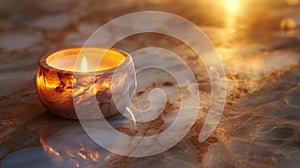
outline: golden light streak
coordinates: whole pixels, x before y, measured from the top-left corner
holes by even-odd
[[[224,7],[226,16],[225,17],[225,21],[226,27],[227,29],[229,34],[236,32],[238,25],[236,25],[236,21],[238,16],[241,12],[241,10],[240,12],[241,4],[240,0],[224,0]]]

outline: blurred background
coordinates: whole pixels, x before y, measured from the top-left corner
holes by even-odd
[[[300,162],[300,119],[299,115],[300,109],[300,63],[300,0],[139,0],[0,0],[0,159],[2,167],[53,167],[57,166],[74,167],[200,167],[298,167]],[[226,75],[228,97],[222,119],[214,133],[205,143],[198,143],[198,136],[209,107],[202,108],[202,112],[193,128],[184,140],[168,151],[156,156],[143,158],[130,158],[115,155],[100,148],[87,137],[77,122],[60,119],[47,113],[38,100],[34,86],[36,73],[39,59],[44,54],[54,50],[82,45],[91,34],[102,25],[115,18],[134,12],[147,10],[169,12],[185,18],[199,26],[206,34],[214,45],[222,60]],[[114,46],[130,53],[141,48],[153,46],[160,47],[173,51],[179,55],[191,65],[196,55],[189,47],[177,40],[160,34],[146,33],[131,36],[122,40]],[[200,91],[205,94],[210,95],[210,83],[205,68],[199,65],[193,67],[196,73]],[[118,126],[119,117],[110,120]],[[124,133],[129,130],[123,128]],[[69,143],[70,139],[76,140]]]

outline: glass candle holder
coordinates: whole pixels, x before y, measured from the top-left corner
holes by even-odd
[[[91,119],[97,119],[111,116],[117,114],[121,110],[125,109],[134,93],[136,88],[136,79],[133,62],[131,57],[128,53],[115,49],[93,48],[71,48],[57,51],[53,53],[41,57],[36,78],[36,86],[40,101],[45,106],[47,110],[61,117],[72,119],[78,119],[78,115],[82,119],[90,120]],[[80,111],[80,113],[76,112],[75,103],[85,109]],[[96,99],[97,103],[92,103],[92,99]],[[99,114],[99,110],[94,109],[99,108],[102,114]]]

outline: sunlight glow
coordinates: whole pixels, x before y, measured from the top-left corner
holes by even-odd
[[[239,8],[240,5],[239,0],[225,0],[224,3],[225,3],[225,7],[229,13],[230,12],[235,13]]]

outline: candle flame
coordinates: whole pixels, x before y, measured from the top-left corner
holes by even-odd
[[[86,57],[83,57],[81,64],[81,72],[88,72],[88,69]]]

